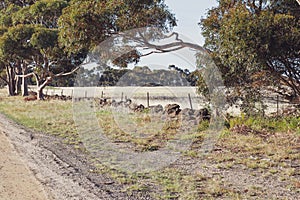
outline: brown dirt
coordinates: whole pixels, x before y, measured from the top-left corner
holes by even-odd
[[[35,177],[17,153],[8,139],[4,134],[0,132],[0,152],[1,150],[0,159],[0,175],[1,179],[0,184],[0,200],[16,199],[31,200],[31,199],[40,200],[49,199],[42,185],[37,181]]]
[[[130,194],[126,193],[123,186],[117,183],[107,175],[93,173],[94,168],[90,163],[90,156],[63,143],[61,139],[56,137],[30,131],[6,118],[6,117],[0,114],[0,200],[24,200],[28,199],[32,200],[49,199],[69,200],[126,199],[153,199],[145,192],[138,192]]]
[[[133,192],[129,194],[125,192],[124,185],[118,183],[107,174],[100,174],[94,173],[95,169],[91,164],[91,157],[81,151],[74,149],[74,147],[64,144],[61,138],[29,130],[13,122],[0,114],[0,200],[39,199],[77,200],[118,199],[122,200],[131,199],[138,200],[149,199],[153,199],[148,192],[154,192],[154,190],[150,191]],[[178,169],[188,174],[201,174],[207,180],[212,180],[210,186],[208,181],[201,181],[199,187],[200,192],[208,190],[207,187],[211,186],[209,193],[214,192],[214,186],[217,194],[212,198],[201,193],[205,197],[209,199],[232,199],[232,196],[228,198],[222,194],[218,196],[218,189],[226,190],[224,194],[230,193],[231,191],[240,195],[240,199],[286,199],[297,200],[299,196],[300,175],[299,172],[300,167],[298,157],[294,159],[289,158],[278,161],[280,165],[272,167],[262,168],[261,167],[255,168],[248,167],[238,160],[254,161],[257,160],[266,160],[272,164],[274,162],[270,160],[263,154],[247,154],[247,152],[235,153],[235,148],[243,148],[237,144],[230,146],[226,143],[221,142],[209,156],[197,158],[182,157],[170,166],[171,168]],[[241,126],[232,131],[237,135],[237,137],[251,134],[260,138],[267,144],[274,140],[279,142],[281,135],[271,134],[255,131],[245,126]],[[299,142],[293,135],[283,134],[282,137],[291,137],[288,141],[289,145],[295,145],[294,150],[295,155],[299,155]],[[284,167],[295,170],[295,175],[284,175],[281,171],[285,170]],[[272,174],[270,169],[276,169],[279,173]],[[218,158],[223,160],[223,156],[228,161],[218,161]],[[217,180],[218,185],[212,181]]]

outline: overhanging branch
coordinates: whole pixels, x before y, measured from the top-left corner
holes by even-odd
[[[21,75],[16,75],[16,77],[23,78],[27,78],[32,76],[36,76],[36,74],[34,73],[27,73],[29,74]]]
[[[76,72],[80,67],[80,66],[77,67],[72,70],[72,71],[64,73],[65,72],[62,72],[53,76],[58,77],[66,76],[70,75]]]
[[[154,49],[158,51],[153,51],[153,53],[166,53],[179,50],[184,48],[188,48],[196,50],[203,52],[207,52],[206,51],[202,46],[192,43],[188,42],[184,42],[183,40],[179,38],[179,34],[175,32],[174,32],[168,36],[167,36],[163,39],[167,39],[172,37],[175,36],[175,41],[165,44],[159,45],[161,44],[154,44],[150,42],[149,41],[147,38],[145,38],[141,32],[137,32],[139,36],[132,36],[120,33],[120,35],[124,37],[129,40],[131,40],[140,44],[139,47],[145,47],[143,48]]]

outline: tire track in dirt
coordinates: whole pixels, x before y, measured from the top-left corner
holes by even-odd
[[[139,193],[127,194],[124,190],[124,186],[115,182],[107,175],[94,173],[95,169],[89,162],[89,155],[75,149],[71,146],[64,144],[60,138],[28,130],[21,126],[9,120],[4,116],[0,114],[0,132],[5,133],[15,148],[21,158],[33,173],[35,178],[39,181],[48,195],[49,199],[79,200],[116,199],[152,199],[149,193]]]
[[[49,199],[43,187],[35,178],[32,173],[25,164],[16,152],[12,145],[4,133],[0,131],[0,193],[0,200],[16,199],[29,200],[35,199],[36,200],[40,200]]]

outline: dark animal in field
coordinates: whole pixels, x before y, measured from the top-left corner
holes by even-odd
[[[140,104],[133,103],[129,105],[129,107],[132,111],[136,112],[140,112],[144,111],[145,107],[144,105]]]
[[[177,104],[167,104],[165,107],[164,114],[165,112],[168,116],[173,117],[177,116],[180,112],[181,110],[179,105]]]
[[[24,98],[24,101],[33,101],[37,100],[37,96],[35,95],[31,95],[29,96]]]

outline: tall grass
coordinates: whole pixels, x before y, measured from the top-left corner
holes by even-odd
[[[297,117],[291,116],[279,118],[275,117],[262,117],[254,116],[256,117],[249,116],[251,117],[246,117],[244,114],[239,117],[230,118],[229,123],[231,129],[237,125],[245,125],[250,127],[256,130],[262,130],[274,133],[275,132],[295,132],[300,134],[300,116]]]

